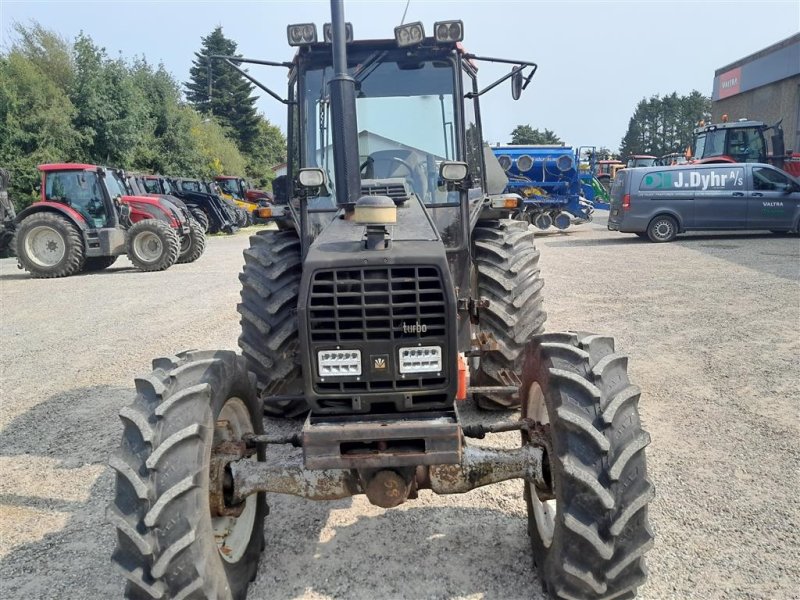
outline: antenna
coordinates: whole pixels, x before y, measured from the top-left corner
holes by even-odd
[[[407,12],[410,2],[410,0],[407,0],[406,4],[402,17],[400,25],[403,25],[406,17]]]

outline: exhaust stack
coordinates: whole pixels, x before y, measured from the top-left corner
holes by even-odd
[[[361,181],[358,147],[358,134],[356,114],[356,103],[355,80],[347,73],[346,33],[343,0],[331,0],[332,53],[334,74],[329,83],[331,110],[331,124],[333,149],[336,204],[350,211],[360,196]]]

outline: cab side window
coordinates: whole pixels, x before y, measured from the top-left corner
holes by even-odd
[[[753,167],[753,188],[757,191],[777,191],[781,192],[788,191],[797,191],[798,186],[791,181],[787,176],[774,169],[762,167]]]

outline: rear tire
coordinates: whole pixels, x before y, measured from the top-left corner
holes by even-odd
[[[169,359],[157,359],[149,376],[136,380],[137,395],[134,403],[120,412],[124,427],[121,446],[108,461],[116,472],[116,496],[107,511],[107,520],[117,528],[117,544],[112,558],[127,579],[125,598],[211,598],[244,600],[249,582],[255,578],[260,553],[264,543],[263,521],[268,511],[264,492],[246,498],[244,510],[238,518],[213,516],[209,496],[212,447],[224,440],[239,441],[245,433],[263,434],[262,415],[244,359],[229,351],[209,352],[186,352]],[[263,446],[256,455],[258,461],[265,459]],[[221,423],[230,423],[229,434]]]
[[[139,270],[148,272],[165,270],[175,264],[178,258],[180,247],[180,242],[176,231],[164,222],[154,219],[146,219],[136,223],[127,231],[126,240],[126,251],[129,259]]]
[[[497,342],[498,349],[484,353],[474,379],[478,386],[517,386],[518,382],[515,374],[519,373],[526,344],[537,334],[543,331],[546,315],[542,305],[543,282],[538,264],[540,252],[535,248],[533,227],[523,221],[505,219],[495,222],[481,224],[474,229],[474,263],[476,272],[478,297],[489,301],[489,307],[480,309],[480,331],[492,335]],[[487,395],[478,398],[479,406],[489,409],[519,407],[519,396]]]
[[[298,319],[296,313],[302,268],[300,241],[295,231],[263,230],[250,237],[250,247],[244,251],[245,265],[239,278],[242,285],[240,302],[236,308],[241,316],[241,334],[238,342],[250,370],[256,374],[265,414],[290,417],[300,415],[309,409],[304,399],[274,400],[274,396],[300,396],[304,393],[299,353]]]
[[[192,219],[190,219],[189,224],[190,231],[184,237],[181,241],[181,250],[177,262],[182,264],[194,262],[204,253],[206,242],[205,235],[200,224]]]
[[[12,245],[20,265],[34,278],[54,278],[71,276],[81,271],[85,261],[85,251],[82,234],[76,225],[67,218],[53,212],[38,212],[25,217],[17,227]]]
[[[678,229],[677,221],[672,217],[666,215],[662,215],[654,218],[648,226],[647,233],[648,237],[652,242],[659,243],[671,242],[677,237]]]
[[[537,444],[545,448],[544,472],[550,483],[548,491],[542,491],[530,484],[525,485],[525,498],[528,510],[528,526],[534,560],[545,589],[554,599],[632,598],[647,577],[643,557],[653,544],[653,535],[647,519],[648,505],[655,495],[653,484],[647,479],[645,448],[650,442],[650,435],[642,429],[637,407],[640,391],[627,380],[627,356],[615,352],[613,338],[570,332],[542,335],[527,347],[522,376],[522,417],[532,419],[539,428]],[[523,431],[523,443],[531,442],[532,434]]]
[[[103,270],[109,267],[115,263],[118,257],[116,256],[101,256],[99,257],[90,257],[85,259],[83,270],[85,272],[91,272]]]

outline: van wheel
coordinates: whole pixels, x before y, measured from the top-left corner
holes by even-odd
[[[678,228],[676,220],[672,217],[664,215],[654,218],[649,225],[647,231],[648,238],[653,242],[658,243],[673,241],[677,237]]]

